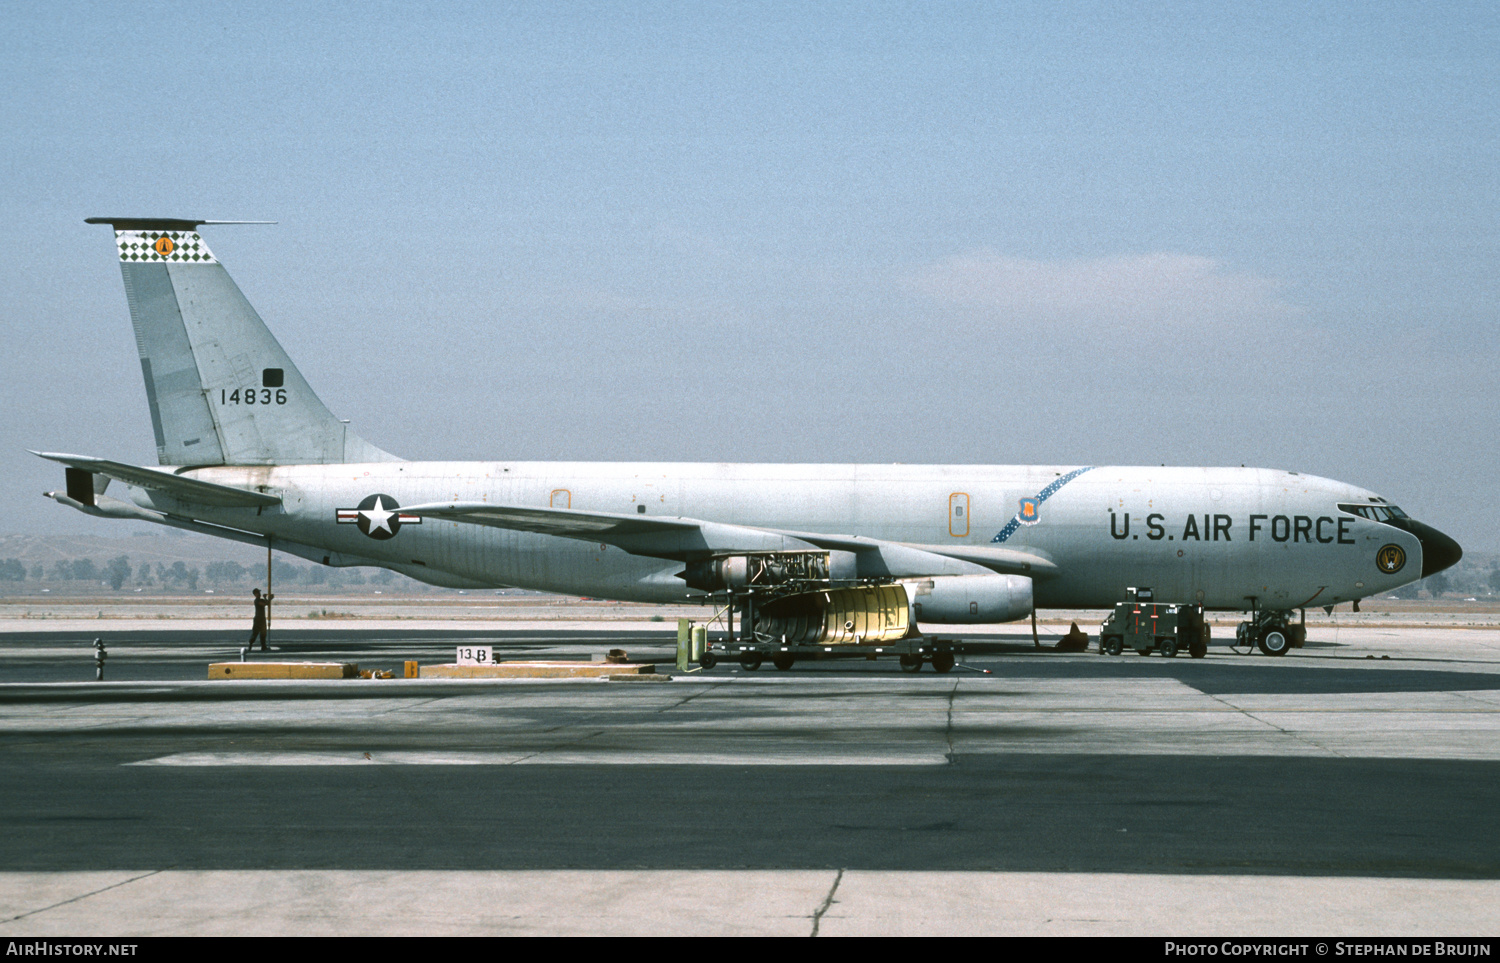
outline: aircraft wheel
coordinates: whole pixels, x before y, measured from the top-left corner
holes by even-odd
[[[1107,654],[1114,656],[1120,656],[1123,650],[1123,642],[1121,636],[1110,636],[1106,639],[1102,640],[1102,645]]]
[[[948,673],[953,669],[956,663],[955,656],[950,652],[940,652],[934,654],[931,658],[931,663],[934,670],[939,673]]]
[[[902,672],[911,673],[919,672],[922,666],[923,659],[920,655],[908,654],[903,654],[898,658]]]
[[[1271,656],[1282,656],[1286,655],[1291,646],[1289,637],[1285,630],[1274,628],[1269,628],[1262,633],[1259,642],[1259,647],[1264,654]]]
[[[1164,637],[1161,641],[1160,650],[1163,657],[1170,658],[1174,658],[1178,654],[1179,648],[1179,643],[1176,637]]]
[[[700,659],[700,664],[703,669],[708,670],[714,668],[718,662],[717,656],[710,652],[704,652]]]
[[[790,670],[795,662],[795,658],[792,655],[784,653],[778,653],[772,656],[772,663],[778,670],[785,671]]]
[[[762,665],[762,658],[760,654],[751,652],[743,654],[740,659],[741,667],[748,671],[755,671]]]

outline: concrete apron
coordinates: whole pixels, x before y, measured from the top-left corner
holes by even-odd
[[[825,871],[285,871],[257,871],[0,873],[0,935],[16,937],[202,935],[899,935],[1360,936],[1481,936],[1500,932],[1500,881],[1271,876]]]

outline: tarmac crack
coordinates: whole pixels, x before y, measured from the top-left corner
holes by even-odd
[[[835,895],[840,885],[845,870],[840,867],[829,890],[821,904],[812,917],[812,928],[810,936],[816,938],[819,934],[821,920],[835,900]]]
[[[392,713],[406,711],[423,707],[455,697],[450,695],[443,695],[423,699],[413,702],[402,703],[373,714],[376,715],[384,715]]]
[[[5,923],[13,922],[63,906],[78,902],[85,899],[129,884],[148,877],[159,874],[163,870],[154,870],[108,886],[76,896],[75,897],[17,915],[3,921]]]
[[[568,741],[558,743],[523,755],[508,763],[508,765],[516,765],[549,753],[563,750],[580,748],[584,742],[595,738],[605,733],[609,729],[599,729]],[[554,729],[550,731],[558,731]]]
[[[1470,692],[1458,691],[1454,691],[1449,693],[1467,701],[1472,702],[1485,707],[1485,712],[1493,712],[1498,708],[1496,703],[1479,697]],[[1476,711],[1469,709],[1455,710],[1467,714]]]
[[[1252,720],[1269,727],[1289,737],[1340,758],[1345,758],[1344,754],[1293,731],[1285,728],[1267,719],[1262,718],[1251,711],[1235,705],[1216,695],[1209,695],[1209,697]]]
[[[728,684],[728,679],[708,686],[698,692],[693,693],[684,697],[676,702],[657,710],[658,714],[678,708],[693,700],[709,693],[723,686]]]
[[[955,753],[953,737],[953,711],[956,694],[959,683],[956,679],[948,695],[946,715],[945,738],[947,749],[945,756],[949,764],[953,764]]]

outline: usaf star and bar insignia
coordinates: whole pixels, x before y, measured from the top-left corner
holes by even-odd
[[[382,494],[367,496],[355,509],[337,509],[336,518],[338,524],[355,524],[363,534],[381,541],[395,536],[403,525],[420,525],[423,519],[419,516],[400,513],[398,502],[390,496]]]

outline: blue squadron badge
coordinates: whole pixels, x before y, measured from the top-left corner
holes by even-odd
[[[356,509],[337,509],[336,520],[338,524],[356,524],[362,533],[378,540],[390,539],[396,535],[403,524],[420,524],[422,520],[420,516],[399,513],[398,502],[389,495],[378,494],[365,497]]]
[[[1058,477],[1032,497],[1021,498],[1018,512],[990,542],[995,543],[1004,543],[1023,525],[1034,525],[1040,521],[1039,506],[1071,481],[1081,475],[1092,470],[1092,467],[1082,467]]]

